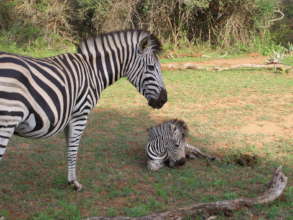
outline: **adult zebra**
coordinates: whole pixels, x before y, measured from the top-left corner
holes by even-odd
[[[68,182],[73,185],[76,190],[81,190],[82,186],[78,181],[76,175],[76,162],[79,144],[82,134],[86,126],[88,115],[99,99],[102,90],[122,77],[126,77],[148,101],[149,105],[154,108],[161,108],[167,100],[167,95],[161,75],[160,65],[157,55],[161,49],[161,45],[158,39],[148,32],[139,30],[128,30],[115,32],[99,35],[81,42],[78,48],[78,53],[73,54],[69,53],[47,58],[40,59],[0,52],[0,160],[5,152],[9,139],[14,133],[23,137],[38,138],[51,136],[65,130],[68,149]]]

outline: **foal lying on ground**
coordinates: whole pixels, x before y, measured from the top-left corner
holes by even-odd
[[[202,152],[197,148],[185,142],[185,140],[188,134],[188,128],[185,122],[177,119],[173,119],[162,123],[156,126],[152,127],[148,129],[149,135],[148,142],[145,148],[147,159],[147,165],[148,169],[154,171],[158,170],[166,165],[172,167],[184,165],[187,157],[193,159],[197,157],[204,158],[211,160],[215,160],[216,158]]]

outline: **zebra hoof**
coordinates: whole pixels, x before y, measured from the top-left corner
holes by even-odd
[[[82,184],[81,184],[77,181],[75,180],[68,183],[71,185],[73,185],[74,190],[78,192],[80,192],[81,191],[83,187]]]

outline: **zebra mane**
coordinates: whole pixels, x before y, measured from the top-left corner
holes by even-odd
[[[162,51],[162,45],[158,38],[154,35],[148,32],[146,32],[149,36],[149,38],[151,43],[150,47],[151,46],[155,54],[160,54]]]
[[[81,41],[77,47],[77,52],[80,53],[84,53],[83,51],[85,50],[84,46],[90,45],[88,44],[94,45],[94,43],[97,39],[101,39],[106,38],[109,36],[113,37],[116,35],[121,34],[125,35],[128,34],[132,34],[130,35],[136,34],[139,36],[148,37],[149,47],[151,47],[153,51],[155,54],[159,54],[162,50],[162,45],[158,38],[154,35],[148,31],[140,30],[133,30],[129,29],[131,30],[123,30],[110,32],[106,33],[102,33],[98,35],[94,36],[92,36],[86,39]]]
[[[177,119],[173,119],[164,122],[148,129],[150,139],[155,138],[159,137],[157,136],[165,135],[166,133],[172,135],[171,130],[169,125],[174,125],[182,134],[183,141],[188,135],[188,128],[186,123],[182,120]]]

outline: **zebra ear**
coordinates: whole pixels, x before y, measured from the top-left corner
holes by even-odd
[[[153,128],[155,127],[150,127],[145,130],[149,133],[153,130]]]
[[[149,37],[146,37],[142,39],[139,43],[138,49],[139,53],[143,54],[145,50],[148,46],[149,42]]]
[[[174,132],[175,132],[176,129],[176,125],[172,124],[170,124],[171,131]]]

